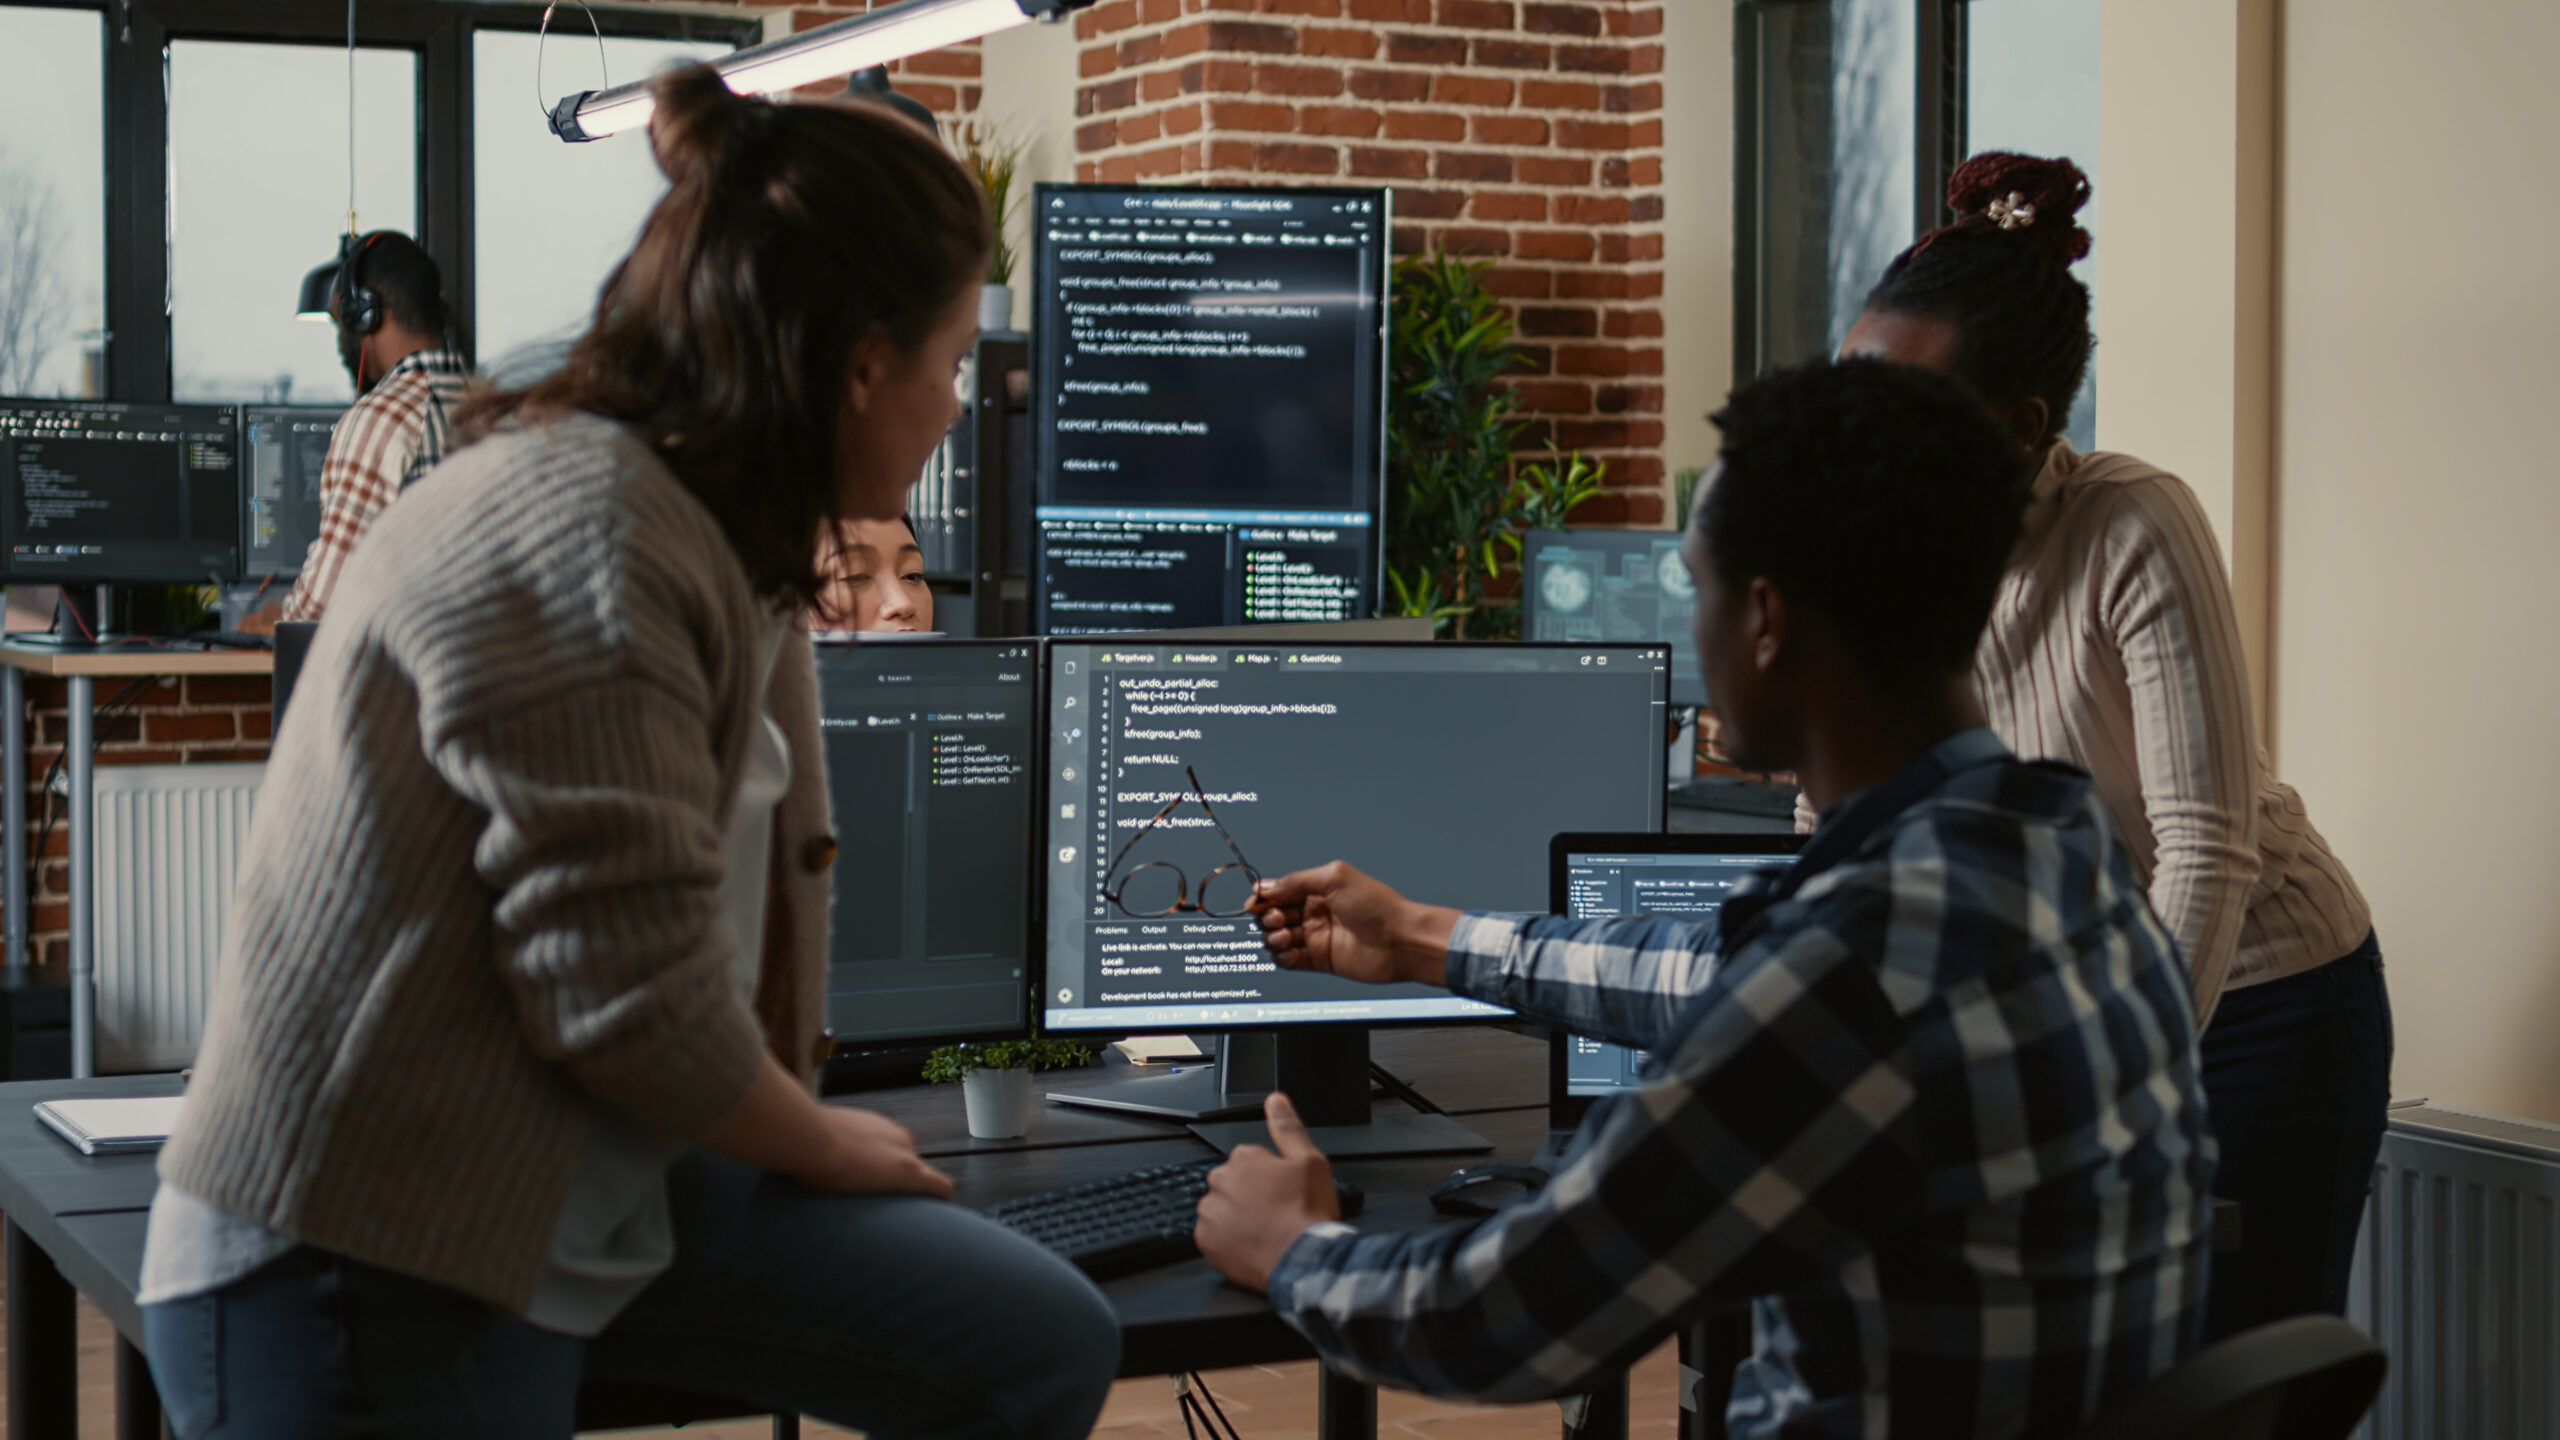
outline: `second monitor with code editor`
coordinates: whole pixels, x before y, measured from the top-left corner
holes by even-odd
[[[252,580],[295,580],[320,527],[322,473],[334,427],[345,411],[335,408],[250,406],[241,408],[239,424],[243,467],[241,536],[243,577]]]
[[[1385,432],[1384,363],[1390,207],[1384,190],[1040,185],[1034,195],[1035,336],[1030,365],[1034,446],[1033,629],[1060,636],[1367,617],[1377,609]]]

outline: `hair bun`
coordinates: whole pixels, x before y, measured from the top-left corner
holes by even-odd
[[[2007,152],[1985,152],[1963,162],[1948,180],[1947,201],[1959,216],[1957,224],[1968,228],[1987,227],[2022,236],[2060,256],[2066,264],[2089,255],[2093,238],[2075,219],[2091,197],[2091,185],[2086,175],[2068,158],[2043,158]]]
[[[681,185],[690,180],[708,180],[718,169],[740,128],[754,123],[769,103],[734,94],[711,66],[697,63],[668,69],[650,83],[655,105],[648,131],[658,166],[673,184]]]

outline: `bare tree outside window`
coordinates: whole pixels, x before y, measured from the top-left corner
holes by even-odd
[[[0,148],[0,394],[33,395],[54,349],[71,341],[72,305],[68,286],[60,272],[67,241],[54,188],[46,177]]]
[[[0,395],[42,398],[96,396],[103,381],[105,334],[105,215],[104,16],[96,10],[0,4]]]

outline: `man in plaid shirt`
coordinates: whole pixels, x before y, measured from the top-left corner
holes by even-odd
[[[336,424],[321,472],[321,524],[278,617],[286,621],[320,620],[348,557],[373,522],[405,486],[441,460],[449,439],[449,415],[460,405],[470,376],[466,364],[450,347],[439,268],[415,240],[392,231],[365,236],[355,262],[356,278],[381,300],[375,326],[367,331],[346,310],[347,287],[341,283],[332,300],[343,360],[356,383],[358,398]]]
[[[1656,1051],[1652,1083],[1596,1112],[1546,1188],[1483,1221],[1412,1233],[1364,1233],[1339,1223],[1326,1164],[1281,1096],[1267,1109],[1279,1153],[1248,1146],[1215,1174],[1196,1232],[1203,1252],[1230,1278],[1256,1288],[1337,1367],[1380,1383],[1503,1403],[1578,1392],[1724,1301],[1752,1301],[1756,1347],[1737,1374],[1727,1424],[1737,1437],[2044,1436],[2069,1434],[2196,1342],[2204,1294],[2211,1166],[2185,968],[2146,900],[2087,776],[2063,766],[2019,762],[1981,723],[1970,666],[2025,500],[2021,458],[1964,391],[1941,377],[1857,361],[1782,374],[1740,389],[1723,414],[1722,469],[1687,540],[1704,674],[1739,763],[1797,773],[1827,821],[1795,865],[1729,897],[1712,927],[1662,917],[1588,921],[1456,912],[1413,902],[1339,863],[1266,883],[1256,905],[1279,962],[1374,981],[1435,981],[1570,1030]]]

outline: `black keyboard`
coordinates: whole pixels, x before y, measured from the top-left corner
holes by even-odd
[[[1065,1258],[1094,1279],[1101,1280],[1179,1262],[1199,1253],[1192,1237],[1198,1203],[1208,1186],[1208,1175],[1222,1160],[1145,1167],[1121,1176],[1001,1203],[984,1210],[989,1217]],[[1344,1216],[1359,1214],[1364,1197],[1358,1187],[1337,1179],[1335,1186]]]

